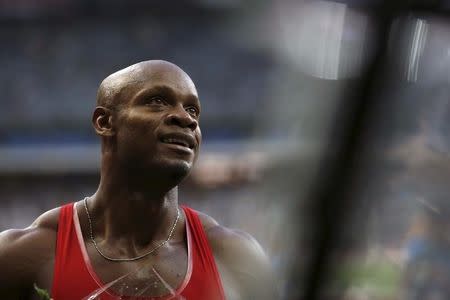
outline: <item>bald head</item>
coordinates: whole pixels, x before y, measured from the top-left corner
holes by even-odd
[[[97,104],[92,116],[92,123],[96,132],[102,139],[102,164],[106,169],[118,166],[130,169],[134,172],[141,172],[145,173],[151,170],[159,170],[154,174],[161,174],[168,171],[168,176],[180,180],[186,176],[196,159],[201,141],[201,133],[199,122],[201,108],[196,89],[194,84],[188,75],[179,67],[166,61],[157,60],[138,63],[116,72],[105,78],[98,89]]]
[[[150,60],[137,63],[116,72],[105,78],[100,85],[97,94],[97,106],[104,106],[110,108],[114,108],[125,103],[130,93],[137,90],[147,84],[162,85],[169,85],[182,90],[190,90],[196,92],[195,86],[191,79],[181,68],[174,64],[163,60]]]

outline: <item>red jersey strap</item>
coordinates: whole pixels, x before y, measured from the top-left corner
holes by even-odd
[[[66,252],[69,236],[68,231],[69,223],[71,223],[72,213],[72,204],[68,204],[61,207],[59,216],[58,225],[55,255],[55,258],[59,256],[58,254]],[[53,284],[52,289],[59,285],[59,279],[63,276],[64,272],[63,273],[62,266],[57,258],[55,260],[54,272],[53,277]],[[54,294],[54,291],[51,292]]]
[[[210,299],[212,300],[225,299],[224,291],[220,277],[211,248],[202,223],[196,211],[186,206],[182,206],[184,211],[192,234],[194,259],[194,274],[202,274],[203,281],[209,281],[204,283],[203,287],[207,287],[211,290]]]
[[[53,278],[53,282],[51,292],[52,299],[59,300],[63,300],[82,299],[92,291],[98,288],[98,286],[91,276],[84,262],[77,237],[75,225],[73,220],[74,214],[74,203],[70,203],[61,207],[59,216],[54,269]]]

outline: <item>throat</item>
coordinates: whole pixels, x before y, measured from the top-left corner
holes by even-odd
[[[176,201],[165,201],[160,205],[155,205],[151,203],[142,203],[130,201],[121,205],[113,204],[104,207],[99,199],[93,197],[84,199],[81,204],[82,208],[81,212],[84,220],[84,231],[94,246],[102,256],[106,259],[114,261],[125,261],[123,256],[140,257],[140,253],[150,254],[166,244],[173,238],[179,239],[179,235],[177,230],[182,224],[182,215]],[[112,248],[121,249],[121,254],[128,253],[117,258],[111,256],[102,251],[102,245],[106,248]]]
[[[177,214],[178,202],[178,192],[177,187],[173,188],[167,192],[161,193],[153,190],[147,191],[140,188],[133,188],[133,186],[128,186],[122,189],[112,188],[107,186],[103,189],[99,189],[95,195],[88,199],[88,207],[92,217],[100,224],[103,224],[103,228],[98,228],[102,234],[102,230],[106,238],[110,237],[115,238],[140,236],[144,235],[144,242],[145,243],[153,237],[158,238],[158,232],[170,226],[173,222]],[[149,239],[146,241],[145,236]],[[98,224],[94,224],[94,228]]]
[[[174,232],[179,222],[180,216],[180,212],[177,208],[177,213],[175,219],[172,224],[168,231],[167,236],[164,240],[159,240],[152,238],[152,242],[147,242],[148,237],[145,238],[145,241],[135,240],[129,241],[129,239],[122,236],[115,239],[111,237],[109,240],[123,246],[115,247],[113,248],[120,249],[125,249],[120,257],[112,257],[107,255],[101,251],[97,243],[93,239],[92,242],[98,253],[104,258],[110,261],[122,262],[129,261],[135,261],[155,253],[161,248],[168,247],[171,240]],[[143,243],[142,245],[139,243]]]

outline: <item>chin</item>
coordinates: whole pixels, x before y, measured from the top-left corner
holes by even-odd
[[[180,182],[190,173],[193,163],[191,162],[186,161],[182,160],[164,160],[159,163],[160,174],[164,174],[170,177],[179,182]]]

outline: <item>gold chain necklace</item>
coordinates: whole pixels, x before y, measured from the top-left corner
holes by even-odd
[[[104,258],[110,261],[120,262],[127,261],[133,261],[138,260],[147,256],[155,251],[167,243],[170,239],[178,222],[180,216],[180,212],[177,206],[177,216],[173,224],[166,240],[156,246],[149,251],[143,254],[136,257],[130,258],[113,258],[106,255],[100,250],[94,238],[92,224],[92,222],[87,205],[87,199],[89,197],[84,198],[84,205],[88,219],[89,224],[90,236],[91,241],[93,244],[98,253]]]

